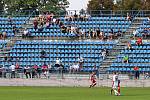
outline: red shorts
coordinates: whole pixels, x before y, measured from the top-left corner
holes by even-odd
[[[91,80],[92,83],[96,83],[96,80]]]

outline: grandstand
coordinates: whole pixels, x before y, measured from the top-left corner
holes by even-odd
[[[43,64],[49,64],[53,67],[50,69],[56,71],[55,62],[57,58],[61,59],[64,69],[68,72],[70,66],[76,63],[79,63],[79,58],[82,57],[84,58],[84,62],[83,66],[80,70],[80,72],[88,72],[92,71],[94,66],[98,68],[100,72],[106,74],[115,71],[123,73],[133,72],[133,67],[138,66],[141,73],[145,73],[150,72],[150,43],[148,39],[150,35],[150,23],[149,16],[147,12],[139,11],[135,11],[134,16],[133,14],[133,19],[129,21],[123,13],[119,14],[116,13],[116,15],[111,13],[106,15],[97,16],[97,15],[86,16],[84,20],[81,16],[76,18],[68,17],[70,15],[65,16],[61,15],[62,16],[55,16],[50,20],[52,21],[47,28],[46,24],[42,25],[42,30],[36,29],[34,27],[34,22],[35,18],[38,18],[45,15],[40,14],[35,16],[34,12],[28,16],[20,16],[6,17],[0,16],[0,23],[1,33],[6,32],[6,38],[2,38],[0,42],[1,51],[0,56],[0,66],[8,70],[10,65],[18,63],[21,70],[25,68],[23,67],[38,65],[40,69]],[[143,45],[139,46],[135,45],[135,41],[138,37],[144,37]],[[21,34],[24,34],[24,30],[28,30],[30,34],[30,39],[29,37],[23,38]],[[129,55],[129,63],[123,63],[122,60],[125,55]],[[102,53],[104,49],[108,50],[108,55],[103,60]],[[41,59],[40,54],[41,50],[45,50],[47,56]],[[134,50],[127,50],[127,43],[130,42]],[[135,38],[132,37],[133,30],[137,30],[139,32]],[[144,29],[148,29],[146,37],[142,35]],[[69,31],[62,32],[62,27],[65,27],[66,29],[70,28]],[[76,28],[79,30],[71,31],[72,28]],[[101,33],[98,36],[98,29]],[[122,35],[115,35],[119,33]],[[98,37],[101,35],[103,38]],[[93,35],[94,32],[97,35]],[[55,21],[52,20],[55,19]]]

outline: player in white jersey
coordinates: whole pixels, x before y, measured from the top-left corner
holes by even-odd
[[[115,71],[113,77],[112,82],[113,80],[112,84],[111,95],[114,90],[115,95],[120,95],[120,93],[118,91],[118,85],[120,88],[120,83],[118,77],[118,75],[116,73]]]

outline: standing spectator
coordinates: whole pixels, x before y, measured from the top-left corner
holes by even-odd
[[[60,59],[57,58],[56,60],[55,67],[58,68],[60,67],[60,62],[61,64]]]
[[[32,78],[36,78],[34,77],[38,78],[37,73],[38,66],[36,65],[35,64],[32,68]]]
[[[10,67],[11,73],[11,78],[15,78],[15,67],[16,67],[13,63]]]
[[[84,58],[80,56],[79,59],[79,69],[82,69],[84,61]]]
[[[49,73],[48,72],[48,65],[44,64],[42,67],[42,71],[44,76],[45,76],[46,79]]]
[[[97,77],[98,79],[99,77],[99,71],[97,67],[95,66],[97,65],[94,65],[93,69],[93,73],[94,71]]]
[[[129,63],[129,57],[128,56],[124,56],[123,59],[124,64],[125,63]]]
[[[135,79],[139,79],[140,74],[139,71],[139,67],[135,66],[134,68],[135,74]]]
[[[31,78],[31,68],[28,66],[27,65],[24,69],[24,73],[26,76],[26,78]]]
[[[140,46],[141,45],[143,44],[142,39],[143,38],[138,38],[136,41],[136,45]]]

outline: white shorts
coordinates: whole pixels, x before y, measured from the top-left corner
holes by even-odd
[[[113,89],[117,89],[118,87],[118,82],[114,82],[112,87]]]

